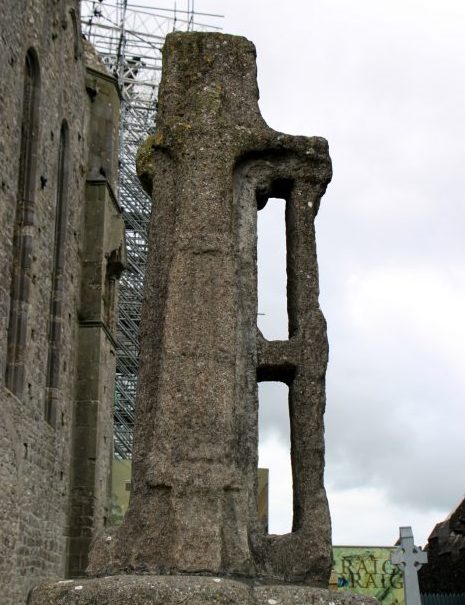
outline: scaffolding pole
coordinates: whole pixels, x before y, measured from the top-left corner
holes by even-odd
[[[119,315],[117,330],[115,406],[114,411],[114,453],[117,458],[126,459],[131,458],[139,355],[139,330],[147,252],[148,230],[152,202],[140,185],[136,174],[135,161],[137,150],[145,138],[154,132],[156,113],[156,102],[161,72],[161,51],[165,37],[171,31],[209,30],[218,31],[221,15],[197,12],[194,8],[194,0],[186,0],[184,10],[178,9],[176,3],[156,0],[156,4],[143,0],[133,3],[126,0],[81,0],[81,25],[83,35],[91,42],[104,63],[117,80],[121,95],[119,171],[119,198],[125,224],[128,265],[120,280]]]

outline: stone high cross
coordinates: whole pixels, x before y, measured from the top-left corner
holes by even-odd
[[[143,317],[140,330],[141,344],[139,386],[134,441],[132,492],[128,512],[120,529],[94,548],[89,572],[100,575],[122,573],[215,574],[272,578],[327,587],[331,566],[330,517],[323,483],[325,382],[327,359],[326,324],[318,303],[319,294],[314,222],[322,196],[331,177],[331,164],[325,139],[291,136],[271,130],[259,113],[254,45],[243,38],[219,34],[171,33],[165,41],[156,130],[139,151],[138,176],[153,199]],[[257,381],[284,381],[289,387],[293,489],[293,532],[280,536],[266,535],[257,517]],[[286,199],[287,277],[289,339],[284,341],[266,341],[257,328],[256,214],[272,196]]]
[[[421,602],[418,579],[418,572],[422,565],[427,563],[427,553],[420,548],[414,545],[414,539],[411,527],[400,527],[400,545],[398,549],[391,553],[391,563],[397,565],[402,568],[404,579],[404,583],[405,605],[421,605]]]
[[[334,605],[335,594],[327,589],[331,565],[330,522],[323,480],[324,454],[323,423],[327,342],[324,318],[319,308],[314,218],[332,171],[325,139],[293,137],[270,130],[259,115],[254,46],[243,38],[218,34],[174,33],[166,37],[156,132],[141,149],[138,164],[139,176],[154,199],[141,333],[142,339],[131,500],[124,524],[95,543],[88,572],[99,577],[43,583],[30,593],[29,605],[95,605],[126,602],[135,605],[223,604],[234,605]],[[292,533],[280,536],[266,535],[257,515],[257,384],[261,380],[281,380],[289,385],[294,512]],[[267,342],[257,330],[256,215],[270,197],[283,197],[286,203],[289,339]],[[377,605],[375,599],[343,592],[336,599],[340,605]]]

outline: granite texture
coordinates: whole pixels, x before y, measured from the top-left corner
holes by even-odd
[[[263,585],[251,582],[247,583],[225,578],[193,576],[162,576],[145,575],[141,576],[117,576],[88,580],[65,581],[41,585],[32,591],[27,605],[128,605],[180,605],[184,603],[191,605],[375,605],[379,602],[372,598],[346,593],[336,593],[325,589],[294,585]]]
[[[92,576],[125,573],[221,574],[327,586],[331,564],[330,520],[323,480],[324,458],[323,422],[327,352],[326,324],[318,303],[318,275],[315,244],[314,219],[332,172],[327,143],[323,138],[289,136],[270,129],[259,114],[255,48],[246,38],[207,33],[174,33],[167,36],[163,54],[163,75],[160,88],[156,132],[141,147],[137,167],[141,181],[153,198],[153,203],[141,333],[140,375],[134,441],[132,492],[128,512],[121,527],[95,544],[88,571]],[[281,536],[266,535],[257,519],[257,384],[261,379],[287,382],[290,391],[291,453],[294,484],[294,515],[292,532]],[[256,213],[271,196],[286,199],[289,340],[268,343],[257,330]]]

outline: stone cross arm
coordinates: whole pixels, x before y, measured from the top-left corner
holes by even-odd
[[[419,547],[415,546],[411,527],[400,527],[400,548],[391,554],[391,563],[402,566],[404,568],[414,568],[418,571],[422,565],[427,563],[427,553]]]

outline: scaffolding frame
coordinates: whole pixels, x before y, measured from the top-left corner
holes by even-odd
[[[155,0],[157,7],[147,0],[132,2],[125,0],[81,0],[81,27],[83,35],[91,42],[108,69],[116,78],[121,95],[119,171],[118,194],[125,224],[128,267],[120,279],[116,359],[116,380],[114,414],[114,456],[121,459],[131,459],[139,357],[139,328],[143,295],[143,284],[147,259],[148,231],[152,201],[142,188],[136,175],[135,160],[138,148],[145,138],[155,130],[156,102],[161,74],[161,51],[165,37],[170,31],[220,30],[219,21],[223,15],[196,12],[193,0],[185,0],[186,8],[180,11],[175,3]]]

